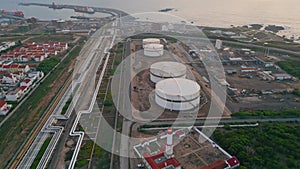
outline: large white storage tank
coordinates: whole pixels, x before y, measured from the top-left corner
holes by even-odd
[[[164,53],[164,46],[161,44],[148,44],[144,46],[144,55],[150,57],[158,57],[163,55]]]
[[[186,76],[187,69],[185,65],[181,63],[177,62],[173,62],[169,61],[170,62],[159,62],[155,63],[150,66],[150,80],[155,83],[168,78],[185,78]]]
[[[158,105],[166,109],[178,111],[183,110],[190,110],[195,108],[199,106],[200,102],[200,88],[199,84],[191,80],[180,78],[170,78],[163,80],[159,81],[156,85],[155,94],[155,100]]]
[[[143,39],[143,47],[144,49],[145,45],[152,44],[160,44],[160,39],[156,38],[146,38],[148,39]]]

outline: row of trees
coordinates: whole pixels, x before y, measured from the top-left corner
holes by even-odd
[[[269,116],[267,117],[274,116],[296,116],[300,115],[300,111],[299,110],[295,110],[291,109],[293,110],[286,110],[278,111],[266,110],[256,111],[246,112],[248,111],[242,112],[238,112],[231,115],[234,117],[238,117],[255,116],[261,117],[264,116]]]
[[[281,68],[289,73],[294,76],[298,78],[300,78],[300,62],[298,61],[290,60],[286,60],[288,61],[281,61],[277,63]]]
[[[231,154],[237,156],[241,163],[240,169],[296,169],[300,168],[300,125],[285,124],[281,123],[275,124],[266,124],[258,127],[252,128],[243,128],[228,130],[218,130],[214,133],[213,138],[217,143]]]

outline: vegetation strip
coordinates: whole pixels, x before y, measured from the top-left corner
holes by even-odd
[[[46,150],[52,138],[53,137],[48,137],[43,144],[34,160],[30,168],[31,169],[36,169],[39,163],[42,158],[42,157],[44,154],[44,153]]]
[[[261,126],[253,128],[243,128],[224,130],[221,129],[216,131],[213,136],[213,140],[214,140],[222,147],[231,154],[233,154],[238,157],[241,163],[240,169],[269,168],[295,169],[299,168],[300,164],[300,139],[300,124],[289,124],[277,123],[275,124],[265,124]]]

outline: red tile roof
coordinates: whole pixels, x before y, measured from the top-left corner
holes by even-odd
[[[241,165],[240,164],[240,163],[236,157],[233,157],[229,159],[228,158],[227,162],[230,167],[233,167]]]
[[[164,153],[163,152],[153,156],[149,156],[149,154],[144,154],[144,157],[145,159],[151,167],[153,169],[161,169],[167,166],[170,166],[171,165],[175,167],[179,167],[180,165],[180,164],[175,158],[171,158],[166,160],[159,163],[156,163],[155,160],[159,158],[164,157]]]
[[[21,82],[28,83],[31,81],[31,80],[27,78],[25,79]]]
[[[9,67],[12,68],[18,68],[20,66],[17,64],[13,64]]]
[[[7,105],[7,102],[3,100],[0,100],[0,108],[4,106],[6,103]]]
[[[20,90],[24,91],[27,87],[28,86],[23,86],[19,87]]]

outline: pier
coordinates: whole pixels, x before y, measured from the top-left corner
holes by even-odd
[[[88,6],[71,5],[57,4],[53,3],[51,4],[35,3],[19,3],[19,5],[24,6],[39,6],[51,8],[56,9],[72,9],[74,10],[80,8],[85,8]],[[129,14],[123,11],[111,8],[93,7],[87,7],[93,9],[95,12],[111,14],[113,16],[117,16],[121,17],[126,16]]]

